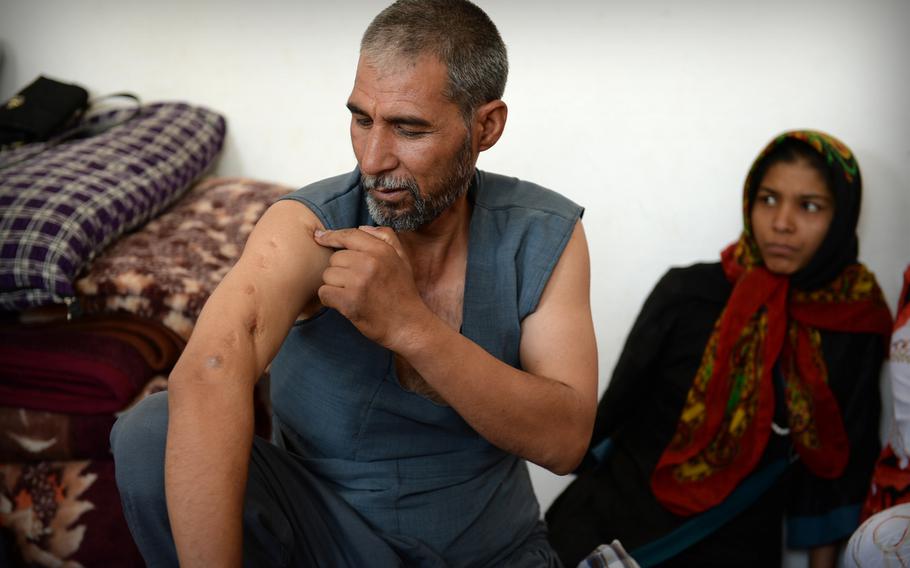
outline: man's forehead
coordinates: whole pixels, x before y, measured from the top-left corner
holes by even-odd
[[[446,67],[433,56],[421,56],[416,58],[394,57],[377,58],[361,56],[357,68],[353,90],[349,102],[360,108],[364,105],[378,105],[382,106],[413,105],[420,107],[435,108],[443,105],[457,107],[445,95],[448,79]]]

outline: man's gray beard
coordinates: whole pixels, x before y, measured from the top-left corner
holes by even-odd
[[[414,231],[434,220],[468,190],[474,169],[471,159],[470,137],[466,137],[465,143],[454,159],[453,169],[443,179],[441,183],[442,189],[439,193],[425,197],[421,195],[420,189],[414,178],[397,178],[385,176],[374,176],[362,174],[361,179],[368,211],[377,225],[391,227],[395,232]],[[374,197],[368,190],[376,188],[395,189],[405,189],[410,193],[413,204],[409,209],[397,211]]]

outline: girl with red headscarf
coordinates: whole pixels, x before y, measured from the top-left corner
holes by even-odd
[[[782,133],[762,151],[746,178],[743,203],[744,228],[740,238],[722,252],[720,262],[671,269],[655,287],[631,331],[608,388],[601,401],[589,453],[577,477],[547,512],[551,541],[567,566],[574,566],[599,544],[618,539],[641,566],[780,566],[782,555],[782,521],[787,516],[787,539],[790,547],[813,549],[815,559],[834,566],[834,546],[853,532],[878,451],[879,373],[891,325],[890,315],[874,276],[859,262],[856,231],[861,199],[861,179],[857,163],[847,146],[825,133],[804,130]]]

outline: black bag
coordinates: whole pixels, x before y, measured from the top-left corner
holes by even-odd
[[[24,144],[46,140],[76,123],[88,107],[88,91],[77,85],[62,83],[42,76],[38,78],[7,101],[0,108],[0,149],[10,148]]]
[[[12,112],[20,109],[25,104],[16,102],[18,95],[12,98],[0,111],[0,170],[32,159],[59,144],[77,139],[94,136],[114,127],[125,123],[139,115],[142,109],[142,103],[137,95],[126,92],[120,92],[94,98],[86,102],[59,126],[52,129],[49,136],[41,132],[37,134],[34,126],[23,140],[23,130],[20,126],[22,115],[13,116],[18,126],[8,128],[4,122],[6,107],[13,106]],[[130,101],[127,106],[112,107],[103,103],[115,99]],[[47,81],[66,87],[74,87],[40,77],[37,81],[28,87],[24,92],[40,82]],[[29,112],[33,115],[45,115],[33,108]],[[3,142],[7,136],[10,142]]]

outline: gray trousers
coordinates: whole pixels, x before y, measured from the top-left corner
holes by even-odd
[[[379,534],[349,505],[304,467],[293,454],[256,436],[252,447],[243,518],[244,532],[244,565],[251,567],[289,566],[316,567],[385,567],[412,566],[439,568],[447,565],[437,554],[416,540]],[[128,525],[136,543],[148,566],[152,568],[179,566],[167,513],[164,489],[164,460],[168,413],[166,391],[149,397],[118,419],[111,433],[111,442],[116,468],[116,479]],[[543,524],[518,552],[510,558],[509,565],[524,568],[557,565],[535,552],[545,540],[546,531]]]
[[[444,566],[443,562],[431,551],[415,543],[401,542],[402,550],[396,550],[394,543],[378,536],[352,508],[297,462],[292,454],[262,439],[256,437],[252,448],[244,512],[244,566],[251,566]],[[127,522],[138,547],[149,567],[179,566],[167,515],[163,468],[168,415],[167,392],[148,397],[116,422],[110,438],[116,465],[116,478]]]

